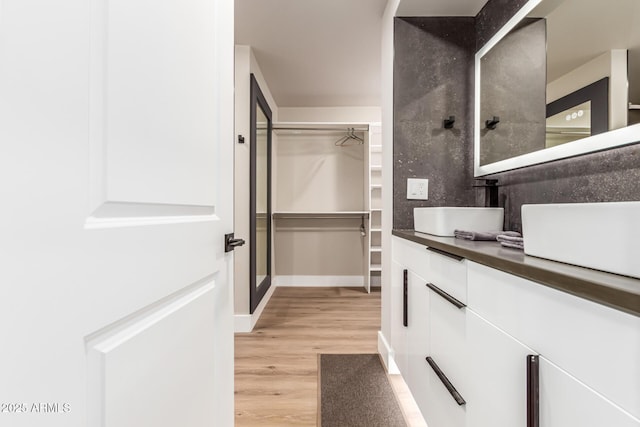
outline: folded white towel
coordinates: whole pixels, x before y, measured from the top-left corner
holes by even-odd
[[[473,231],[458,230],[454,230],[454,235],[456,238],[468,240],[479,241],[495,241],[499,235],[518,237],[522,235],[518,232],[510,231],[485,231],[481,232]]]
[[[497,241],[504,247],[523,250],[524,248],[524,240],[522,237],[503,234],[497,236]]]
[[[499,243],[501,244],[501,246],[514,249],[524,250],[524,245],[522,244],[514,243],[503,241]]]
[[[523,238],[519,236],[514,236],[505,234],[501,234],[496,237],[497,241],[501,242],[518,243],[522,244],[524,243],[524,239]]]

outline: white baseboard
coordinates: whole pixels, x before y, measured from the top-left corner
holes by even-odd
[[[270,287],[267,291],[259,304],[253,314],[234,314],[234,331],[237,333],[247,333],[252,331],[254,327],[261,315],[266,305],[272,296],[276,286],[272,283]]]
[[[378,331],[378,351],[384,363],[388,373],[393,375],[400,374],[400,372],[395,362],[394,358],[394,354],[393,350],[384,336],[382,331]]]
[[[357,275],[339,276],[311,275],[282,275],[274,277],[274,282],[277,286],[288,287],[292,286],[309,287],[363,287],[365,277]]]
[[[234,332],[239,333],[251,332],[253,328],[254,324],[252,321],[253,316],[249,314],[234,314]]]

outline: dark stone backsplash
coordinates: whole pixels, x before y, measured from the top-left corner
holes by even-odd
[[[489,0],[475,18],[476,32],[476,51],[481,49],[512,17],[518,11],[526,4],[528,0]]]
[[[466,100],[473,98],[473,63],[475,51],[475,35],[474,18],[395,18],[394,104],[394,229],[413,229],[413,208],[420,206],[469,206],[474,204],[472,146],[467,143],[472,139],[473,119],[473,105]],[[418,201],[406,199],[406,178],[429,178],[428,200]],[[453,129],[444,129],[443,120],[453,114],[456,120]]]
[[[484,195],[482,189],[473,189],[473,75],[475,51],[480,48],[525,4],[527,0],[490,0],[475,18],[395,18],[394,97],[394,229],[413,229],[413,206],[484,206]],[[640,144],[637,144],[492,175],[485,178],[498,178],[500,186],[499,193],[500,205],[505,207],[505,229],[521,230],[521,205],[528,203],[561,203],[629,201],[640,200]],[[429,178],[429,201],[406,201],[406,181],[408,177]],[[442,120],[449,115],[457,115],[453,130],[443,129]]]
[[[557,161],[493,175],[491,177],[499,179],[501,206],[505,206],[505,228],[521,231],[522,227],[521,214],[521,205],[526,204],[551,203],[604,202],[631,201],[640,200],[640,145],[636,144],[615,149]]]

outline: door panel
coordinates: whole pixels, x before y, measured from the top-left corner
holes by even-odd
[[[224,254],[224,234],[232,231],[233,98],[233,1],[164,1],[4,0],[0,2],[0,190],[4,206],[0,213],[0,284],[0,324],[4,325],[0,358],[0,403],[17,403],[11,407],[26,410],[0,412],[0,425],[40,427],[185,425],[190,427],[233,426],[233,381],[232,254]]]
[[[216,157],[215,146],[209,142],[215,137],[215,113],[217,89],[215,85],[216,63],[215,51],[210,46],[215,37],[215,6],[214,2],[167,0],[160,3],[146,0],[91,0],[91,17],[90,130],[95,166],[104,170],[96,176],[95,191],[105,191],[106,201],[197,206],[212,206],[215,199],[215,169],[211,166]]]
[[[93,338],[89,344],[88,378],[91,389],[88,396],[91,407],[89,417],[95,425],[124,427],[146,425],[151,422],[155,426],[198,425],[199,419],[212,419],[213,406],[205,401],[214,391],[215,345],[207,336],[214,336],[215,281],[209,280],[172,301],[163,304],[149,312],[138,313],[123,326],[108,329]],[[157,402],[172,402],[159,407]],[[175,390],[189,390],[176,395]],[[198,378],[209,378],[203,382]]]

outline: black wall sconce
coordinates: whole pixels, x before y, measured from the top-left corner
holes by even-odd
[[[496,129],[497,124],[500,122],[500,118],[497,116],[493,116],[492,119],[486,120],[485,124],[487,129]]]
[[[455,116],[451,115],[443,121],[445,130],[446,129],[452,129],[454,126],[455,120]]]

